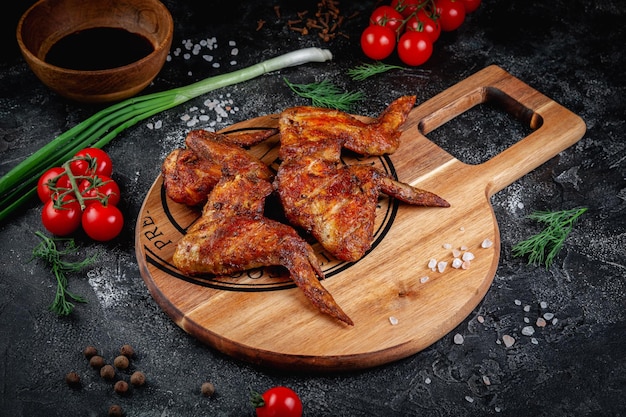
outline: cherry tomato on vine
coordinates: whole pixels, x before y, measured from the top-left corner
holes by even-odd
[[[431,57],[433,50],[433,45],[431,39],[427,33],[415,31],[409,31],[400,36],[397,47],[398,55],[401,61],[410,66],[418,66],[423,64]]]
[[[396,33],[388,27],[379,25],[368,25],[362,33],[360,41],[362,50],[367,57],[376,60],[381,60],[387,58],[394,51],[396,43]]]
[[[449,32],[458,29],[463,24],[466,15],[464,3],[460,0],[435,0],[436,11],[439,16],[439,21],[442,31]]]
[[[82,227],[86,234],[92,239],[98,241],[107,241],[112,239],[119,235],[123,227],[124,221],[122,212],[115,206],[110,204],[104,205],[98,201],[96,201],[86,207],[82,215]]]
[[[389,28],[396,32],[400,31],[404,23],[404,17],[396,10],[392,7],[388,5],[383,5],[378,7],[374,10],[370,16],[370,24],[375,24],[388,27]]]
[[[431,39],[434,44],[438,39],[441,32],[441,28],[438,22],[431,17],[423,10],[418,11],[415,16],[410,17],[407,21],[405,27],[405,31],[421,31],[427,33]]]
[[[462,0],[462,1],[464,5],[466,14],[473,13],[480,6],[481,2],[481,0]]]
[[[303,408],[301,400],[295,391],[287,387],[281,386],[277,386],[269,389],[261,395],[257,394],[252,399],[255,409],[257,417],[301,417]]]
[[[70,162],[70,168],[73,174],[78,176],[93,175],[100,175],[111,176],[113,167],[112,166],[112,161],[109,155],[101,149],[97,148],[86,148],[77,152],[73,157],[84,157],[89,156],[96,160],[95,170],[91,171],[89,161],[83,159]]]
[[[43,204],[50,199],[54,192],[50,187],[51,185],[56,188],[71,188],[69,177],[65,175],[65,171],[63,167],[54,167],[47,170],[38,180],[37,189],[38,196]],[[52,184],[49,182],[56,179],[56,183]]]
[[[106,204],[117,205],[119,202],[121,193],[118,184],[110,177],[102,175],[97,175],[88,179],[84,179],[78,186],[79,191],[85,199],[85,204],[88,205],[96,201],[106,199]]]
[[[82,213],[80,205],[71,194],[67,194],[59,202],[53,197],[46,202],[43,207],[41,216],[44,227],[51,233],[58,236],[68,236],[79,228],[81,221],[81,217]]]
[[[428,0],[393,0],[390,5],[396,10],[401,13],[404,18],[409,17],[413,13],[417,11],[421,4],[426,2]]]

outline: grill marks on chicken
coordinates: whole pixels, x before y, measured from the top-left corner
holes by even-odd
[[[186,274],[208,273],[222,275],[265,266],[282,265],[289,271],[291,278],[318,310],[350,325],[354,324],[337,304],[330,293],[322,286],[318,278],[324,277],[313,249],[289,226],[263,216],[265,199],[273,190],[271,183],[252,174],[223,175],[212,191],[203,209],[202,216],[188,231],[178,244],[172,261],[180,271]]]
[[[400,129],[415,102],[415,96],[405,96],[396,100],[373,122],[365,123],[347,114],[334,110],[303,106],[289,109],[281,113],[279,120],[281,146],[279,152],[281,161],[274,183],[280,197],[288,221],[312,234],[321,245],[336,258],[345,261],[358,261],[372,245],[376,207],[380,191],[410,204],[428,206],[449,207],[448,202],[434,194],[394,180],[384,173],[369,165],[342,165],[341,160],[342,147],[367,156],[393,153],[399,145]]]

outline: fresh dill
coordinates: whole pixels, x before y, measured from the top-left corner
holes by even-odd
[[[405,69],[401,66],[393,65],[384,63],[380,61],[377,61],[373,63],[368,63],[357,66],[348,70],[348,75],[355,81],[361,81],[366,79],[372,76],[382,73],[395,69]]]
[[[529,238],[514,245],[512,249],[514,257],[519,257],[528,256],[528,263],[535,265],[543,264],[548,268],[550,267],[572,229],[575,222],[588,209],[583,207],[574,209],[551,212],[552,211],[537,211],[528,216],[528,218],[539,222],[545,224],[545,228],[541,232],[534,235]]]
[[[50,310],[61,316],[67,316],[73,311],[75,304],[71,301],[83,303],[87,302],[86,298],[68,291],[68,273],[77,272],[89,265],[95,260],[96,254],[78,262],[70,262],[63,259],[64,256],[72,254],[76,252],[77,247],[73,238],[50,238],[40,232],[34,232],[42,241],[33,249],[33,258],[38,258],[47,262],[51,268],[57,282],[57,287],[55,297],[53,302],[50,306]],[[57,244],[61,244],[60,248]]]
[[[364,99],[364,95],[361,91],[353,92],[343,92],[335,85],[325,78],[323,81],[306,84],[297,84],[289,82],[285,77],[284,80],[285,82],[293,92],[300,96],[311,100],[312,106],[330,108],[342,111],[350,111],[356,103]]]

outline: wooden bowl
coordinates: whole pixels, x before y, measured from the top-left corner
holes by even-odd
[[[167,8],[158,0],[40,0],[27,10],[19,21],[17,28],[17,41],[24,58],[37,77],[52,90],[62,96],[79,102],[100,103],[120,101],[137,94],[150,84],[162,68],[169,52],[173,35],[173,20]],[[109,66],[95,66],[91,69],[85,61],[86,68],[47,62],[51,49],[60,50],[81,62],[92,53],[106,49],[93,42],[76,49],[63,46],[73,36],[92,34],[98,32],[102,35],[103,31],[119,33],[147,45],[149,51],[128,63],[113,63]],[[112,48],[122,56],[130,56],[129,46],[133,42],[120,42],[117,46],[113,45],[114,37],[106,35],[106,48]]]

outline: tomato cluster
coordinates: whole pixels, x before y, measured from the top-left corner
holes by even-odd
[[[38,179],[37,192],[40,200],[44,203],[41,216],[44,227],[51,233],[58,236],[67,236],[73,233],[81,227],[91,239],[99,241],[108,241],[120,234],[124,221],[123,216],[117,205],[120,200],[120,189],[118,185],[111,177],[113,170],[111,158],[107,153],[98,148],[86,148],[77,152],[74,157],[61,166],[50,168]]]
[[[463,23],[467,14],[474,12],[481,5],[481,0],[392,0],[390,4],[378,6],[370,16],[370,24],[363,31],[360,39],[361,49],[367,57],[376,60],[382,60],[388,57],[396,50],[399,58],[404,64],[411,66],[418,66],[423,64],[431,57],[434,44],[438,39],[442,31],[449,32],[458,29]]]

